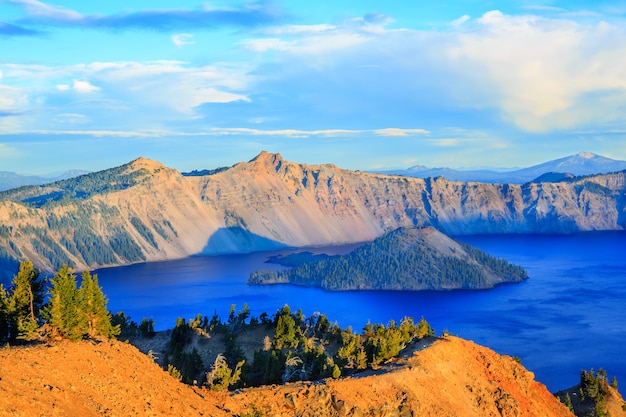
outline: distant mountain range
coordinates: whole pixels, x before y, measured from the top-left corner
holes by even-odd
[[[253,159],[211,174],[186,176],[157,162],[142,158],[121,166],[44,185],[29,186],[0,192],[0,278],[15,274],[18,259],[30,259],[40,269],[51,272],[66,262],[78,270],[139,262],[181,258],[199,254],[240,253],[289,247],[325,246],[370,241],[400,227],[429,225],[449,235],[501,233],[573,233],[590,230],[623,230],[626,226],[626,171],[585,177],[550,176],[549,181],[508,184],[451,181],[441,177],[423,179],[350,171],[331,165],[305,165],[284,160],[281,155],[263,152]]]
[[[532,181],[545,174],[557,173],[562,174],[569,174],[573,176],[582,176],[615,172],[626,170],[626,161],[612,159],[589,152],[580,152],[580,153],[522,169],[500,170],[457,170],[449,168],[431,168],[423,166],[414,166],[407,169],[378,171],[380,173],[392,175],[401,175],[419,178],[427,178],[442,177],[453,181],[521,184]]]
[[[72,178],[89,173],[89,171],[81,170],[70,170],[62,173],[52,174],[44,176],[36,176],[22,175],[14,172],[4,171],[0,171],[0,191],[3,191],[29,185],[39,185]]]

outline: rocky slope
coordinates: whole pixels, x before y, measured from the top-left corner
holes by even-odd
[[[238,416],[245,415],[284,416],[474,416],[564,417],[573,415],[541,384],[533,379],[533,375],[512,359],[465,340],[447,337],[390,364],[380,371],[344,379],[243,390],[234,394],[213,392],[183,385],[172,378],[150,359],[129,345],[114,341],[67,343],[0,350],[0,414],[19,416],[45,415],[118,416],[144,415],[193,416]]]
[[[448,234],[493,233],[565,233],[590,230],[623,230],[626,223],[626,172],[549,183],[507,184],[466,183],[449,181],[442,178],[424,179],[389,176],[342,170],[332,165],[309,166],[285,161],[280,155],[263,152],[253,160],[207,176],[186,176],[157,162],[141,158],[121,167],[43,186],[27,187],[0,193],[0,264],[6,278],[15,272],[14,259],[30,258],[41,268],[48,271],[67,261],[77,269],[177,258],[199,253],[212,254],[242,252],[293,246],[297,247],[369,241],[397,227],[431,225]]]

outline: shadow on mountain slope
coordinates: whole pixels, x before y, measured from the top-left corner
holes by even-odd
[[[206,255],[210,255],[236,253],[276,250],[288,248],[288,246],[282,243],[253,233],[238,226],[219,228],[209,239],[202,251],[201,254]]]

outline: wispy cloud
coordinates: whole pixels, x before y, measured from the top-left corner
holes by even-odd
[[[277,136],[287,138],[330,137],[370,137],[381,136],[381,132],[400,130],[393,128],[388,129],[366,130],[334,129],[316,130],[286,129],[266,130],[241,127],[233,127],[229,128],[211,128],[200,131],[144,129],[136,130],[88,130],[80,129],[76,130],[60,129],[53,130],[47,129],[41,129],[35,130],[29,129],[7,132],[0,132],[0,136],[20,134],[25,135],[53,135],[107,137],[135,137],[139,138],[176,137],[236,136],[246,137],[251,136],[261,136],[272,137]],[[83,114],[62,114],[58,116],[64,119],[63,121],[69,123],[81,123],[87,118]],[[410,134],[425,134],[430,132],[423,129],[402,129],[408,134],[402,135],[384,135],[388,136],[406,136]]]
[[[34,111],[42,114],[54,112],[57,107],[64,107],[66,113],[89,111],[89,116],[95,123],[113,120],[118,124],[130,123],[137,127],[154,122],[181,118],[186,119],[193,115],[195,107],[205,103],[226,103],[236,101],[250,101],[246,95],[239,92],[246,89],[250,77],[246,68],[232,68],[226,65],[218,66],[189,67],[185,62],[172,61],[142,62],[98,62],[54,67],[39,65],[0,64],[4,83],[28,86],[21,88],[0,84],[0,111]],[[84,101],[86,97],[97,93],[97,100]],[[101,119],[109,116],[115,119]]]
[[[423,129],[411,129],[389,128],[375,130],[374,133],[379,136],[402,137],[414,135],[421,135],[431,133],[427,130]]]
[[[53,26],[112,29],[118,30],[131,29],[143,29],[168,31],[192,28],[206,30],[227,26],[253,27],[258,25],[276,22],[281,16],[281,12],[266,2],[250,3],[238,8],[214,8],[204,5],[192,10],[186,9],[152,9],[108,15],[100,14],[85,14],[66,8],[49,4],[36,0],[8,0],[13,4],[22,9],[27,15],[19,21],[25,24],[47,26]]]
[[[0,110],[6,115],[16,114],[27,109],[29,103],[27,94],[23,89],[19,88],[0,84]]]
[[[192,34],[184,33],[179,33],[181,34],[176,34],[171,36],[171,39],[174,44],[179,48],[180,48],[186,45],[190,45],[196,43],[192,40],[193,36]]]

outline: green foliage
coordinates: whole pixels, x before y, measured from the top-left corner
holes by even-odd
[[[277,311],[270,321],[267,314],[261,314],[260,319],[250,318],[250,311],[246,304],[241,312],[233,305],[230,310],[227,322],[223,323],[215,313],[209,322],[208,317],[199,314],[188,323],[180,317],[171,333],[166,363],[178,370],[181,380],[187,383],[195,383],[202,366],[198,353],[189,347],[193,332],[218,332],[224,334],[224,349],[218,356],[206,376],[206,384],[213,390],[221,390],[280,383],[291,381],[338,378],[342,375],[372,367],[376,367],[398,354],[408,344],[420,338],[434,336],[434,331],[423,316],[417,324],[410,318],[405,318],[398,324],[392,321],[387,326],[366,324],[361,335],[353,333],[351,328],[342,331],[337,324],[332,324],[324,314],[315,313],[307,319],[299,309],[295,314],[287,304]],[[242,348],[237,339],[239,333],[254,329],[267,328],[268,333],[273,332],[274,338],[264,337],[263,348],[254,351],[252,361],[247,361]],[[123,329],[129,326],[130,319],[119,313],[115,316]],[[329,345],[338,352],[333,356],[325,348]]]
[[[50,282],[48,302],[44,304],[44,281],[40,279],[40,271],[34,269],[32,262],[24,261],[19,264],[19,269],[12,282],[11,292],[0,285],[0,341],[13,343],[19,340],[31,340],[40,338],[47,333],[54,336],[77,340],[85,336],[99,336],[112,337],[119,333],[120,327],[111,325],[111,315],[106,309],[106,298],[98,284],[97,276],[92,276],[87,270],[83,275],[82,285],[77,289],[76,277],[71,268],[66,265],[60,267]]]
[[[573,413],[574,411],[573,405],[569,393],[567,393],[563,402],[569,410]]]
[[[261,410],[257,408],[255,404],[251,404],[251,411],[242,413],[239,417],[264,417],[264,413]]]
[[[196,348],[194,348],[188,352],[181,351],[170,358],[170,365],[174,366],[179,372],[182,378],[182,382],[189,384],[194,384],[201,378],[204,367],[202,360]]]
[[[595,375],[593,368],[589,371],[583,370],[581,371],[580,384],[581,400],[586,401],[592,401],[595,403],[592,417],[607,417],[608,413],[606,410],[606,402],[607,398],[610,394],[608,379],[606,371],[601,368]]]
[[[488,272],[516,283],[528,277],[523,268],[509,263],[505,260],[495,258],[479,250],[466,245],[461,245],[467,253],[469,258],[462,258],[444,255],[427,245],[415,242],[410,230],[399,229],[359,248],[346,255],[330,257],[307,263],[291,269],[276,271],[253,271],[248,279],[250,284],[277,283],[289,283],[308,286],[317,286],[331,290],[376,289],[408,290],[417,289],[463,288],[482,288],[490,285]]]
[[[122,166],[76,177],[41,186],[37,185],[20,187],[16,189],[0,192],[0,200],[9,200],[22,203],[29,206],[38,208],[45,207],[52,207],[58,205],[64,205],[77,200],[84,200],[96,194],[103,194],[122,190],[134,186],[140,177],[144,175],[145,171],[141,170],[127,173],[128,164]]]
[[[118,229],[115,234],[108,239],[111,248],[115,254],[128,261],[133,262],[142,261],[146,259],[142,250],[126,231],[122,229]]]
[[[156,334],[154,328],[155,323],[153,318],[148,319],[144,317],[139,325],[123,312],[118,312],[111,317],[111,326],[120,328],[120,334],[116,337],[121,340],[133,337],[152,337]]]
[[[78,290],[75,276],[72,269],[66,265],[62,265],[51,280],[50,297],[46,310],[48,318],[48,322],[54,333],[70,340],[80,340],[86,333],[88,328],[87,319],[82,300],[82,293]]]
[[[190,351],[185,347],[192,341],[192,328],[188,325],[184,319],[179,317],[176,322],[175,328],[172,331],[166,357],[168,364],[175,367],[181,375],[181,379],[184,383],[191,384],[198,381],[201,378],[204,367],[202,360],[196,348]],[[148,328],[150,322],[144,319]]]
[[[170,375],[171,376],[179,381],[182,381],[183,378],[181,373],[180,372],[176,367],[171,364],[168,364],[168,372]]]
[[[9,298],[6,290],[0,282],[0,342],[4,341],[8,339],[10,333],[9,316]]]
[[[435,331],[425,319],[423,316],[422,316],[417,326],[417,332],[415,336],[418,338],[430,337],[434,337],[435,335]]]
[[[281,349],[285,348],[296,347],[298,343],[296,336],[296,324],[295,320],[291,315],[290,307],[286,306],[279,312],[277,312],[275,319],[275,328],[273,342],[274,349]]]
[[[245,362],[244,360],[237,363],[233,370],[229,367],[225,357],[222,355],[218,355],[215,360],[210,372],[207,375],[207,386],[214,391],[221,391],[230,388],[239,382],[241,378],[242,368]]]
[[[92,337],[99,336],[103,336],[109,338],[114,337],[120,334],[121,330],[120,326],[113,326],[111,323],[111,315],[106,308],[107,300],[99,285],[97,275],[93,275],[87,270],[82,273],[81,294],[83,298],[82,301],[87,323],[87,334]]]
[[[112,324],[112,318],[106,308],[107,300],[98,283],[97,275],[92,276],[89,271],[85,271],[82,275],[81,287],[77,288],[76,276],[70,267],[63,265],[57,271],[50,283],[48,302],[44,308],[44,313],[47,319],[47,324],[51,330],[53,335],[73,340],[79,340],[85,336],[94,337],[100,336],[113,337],[121,333],[121,324]]]
[[[28,261],[24,261],[20,263],[18,272],[14,277],[12,283],[13,290],[10,296],[7,300],[8,304],[8,329],[9,331],[8,340],[14,343],[16,339],[32,340],[37,337],[37,332],[41,323],[41,310],[44,300],[44,283],[39,278],[41,272],[34,269],[32,262]]]
[[[154,325],[155,323],[153,318],[148,319],[144,317],[141,322],[141,323],[138,328],[139,334],[142,337],[153,337],[156,333],[154,329]]]
[[[140,219],[136,217],[132,217],[130,220],[131,223],[141,236],[156,249],[159,248],[157,243],[152,232],[148,228]]]

